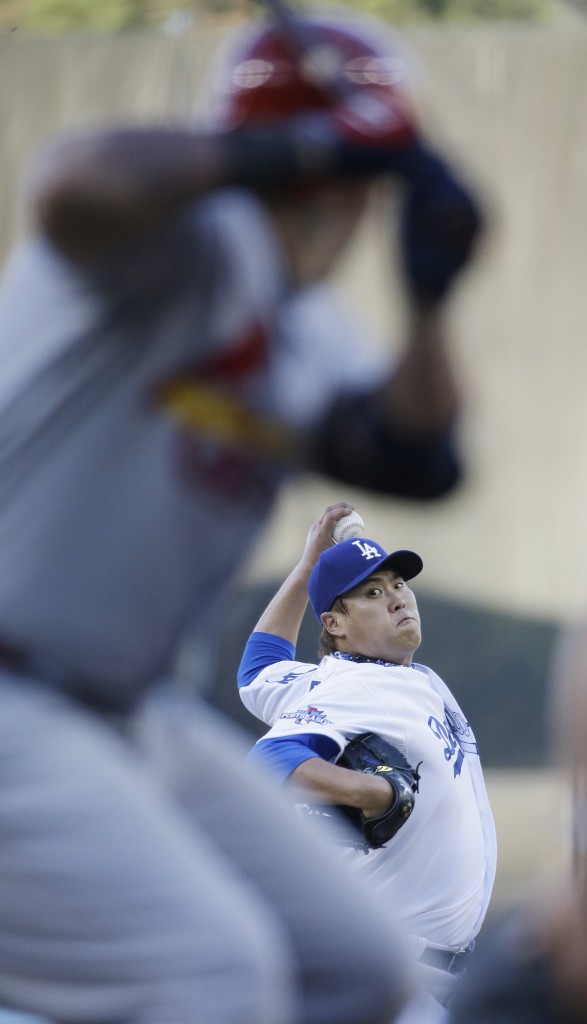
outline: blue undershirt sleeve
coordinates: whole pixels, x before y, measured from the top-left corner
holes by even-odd
[[[295,647],[291,642],[272,634],[261,632],[253,632],[250,636],[244,650],[237,674],[237,682],[239,689],[252,683],[262,670],[277,662],[286,661],[293,661],[295,657]]]
[[[319,757],[328,761],[334,761],[341,749],[338,743],[330,737],[314,733],[292,736],[262,738],[254,746],[248,756],[249,762],[269,772],[279,784],[283,784],[299,764],[313,757]]]

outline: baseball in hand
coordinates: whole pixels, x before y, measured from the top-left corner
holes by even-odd
[[[332,534],[332,539],[337,543],[354,537],[363,536],[365,532],[364,523],[362,517],[355,511],[352,512],[340,518],[335,525]]]

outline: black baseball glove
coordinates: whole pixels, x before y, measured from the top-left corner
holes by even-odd
[[[381,847],[394,836],[405,823],[412,812],[415,800],[415,795],[419,790],[419,765],[414,769],[398,749],[374,733],[363,733],[351,740],[343,751],[336,765],[370,774],[380,774],[390,785],[393,795],[392,803],[386,812],[380,816],[366,819],[359,811],[357,816],[347,815],[350,821],[354,821],[359,825],[366,843],[371,848]]]

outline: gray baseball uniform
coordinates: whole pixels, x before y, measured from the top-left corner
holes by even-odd
[[[216,599],[257,538],[295,448],[296,432],[317,422],[342,385],[367,368],[363,358],[338,359],[336,378],[327,346],[311,345],[292,325],[302,309],[288,306],[280,254],[261,206],[237,191],[201,203],[84,276],[39,240],[9,267],[0,296],[0,610],[0,836],[0,1000],[72,1024],[272,1024],[388,1021],[403,993],[403,962],[395,941],[362,886],[339,871],[316,839],[307,837],[259,778],[247,773],[238,738],[206,710],[155,684],[171,672],[185,631]],[[301,383],[321,380],[307,404],[299,401]]]

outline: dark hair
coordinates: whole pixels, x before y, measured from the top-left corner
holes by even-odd
[[[323,625],[319,638],[319,654],[320,658],[333,653],[338,650],[337,639]],[[348,614],[348,608],[343,597],[337,597],[329,610],[344,615]]]

